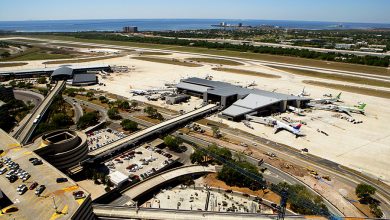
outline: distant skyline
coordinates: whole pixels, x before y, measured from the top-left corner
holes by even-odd
[[[201,19],[254,19],[277,20],[319,21],[342,22],[385,23],[390,23],[390,0],[327,0],[323,1],[311,0],[195,0],[144,0],[140,1],[130,0],[68,0],[64,1],[42,0],[0,0],[0,21],[46,20],[66,20],[89,19]]]

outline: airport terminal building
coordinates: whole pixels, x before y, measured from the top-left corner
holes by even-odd
[[[286,112],[287,106],[291,106],[299,108],[305,107],[310,100],[309,98],[283,94],[257,89],[253,89],[245,88],[219,81],[214,81],[193,77],[184,79],[176,86],[179,92],[195,96],[202,97],[205,103],[219,103],[219,104],[223,110],[220,116],[231,120],[238,121],[244,119],[246,114],[255,115],[267,115],[278,112]]]

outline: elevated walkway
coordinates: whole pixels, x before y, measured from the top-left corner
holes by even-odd
[[[202,116],[211,112],[217,110],[218,106],[213,104],[210,104],[203,107],[180,116],[171,119],[150,127],[128,136],[125,138],[116,141],[103,147],[89,153],[90,158],[95,158],[102,157],[122,148],[124,148],[132,144],[134,144],[146,138],[156,134],[162,133],[166,130],[176,126],[179,124],[185,123],[195,118]]]

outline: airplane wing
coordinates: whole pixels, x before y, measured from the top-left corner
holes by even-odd
[[[282,129],[283,131],[283,128],[279,126],[275,126],[274,129],[275,127],[274,131],[274,135],[275,134],[281,131]]]

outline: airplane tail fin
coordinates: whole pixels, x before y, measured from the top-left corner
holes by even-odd
[[[341,93],[342,95],[341,91],[336,97],[337,101],[338,100],[341,98]]]
[[[302,126],[302,124],[298,124],[298,125],[292,127],[295,129],[299,130]]]
[[[361,110],[365,110],[363,109],[365,108],[367,104],[363,103],[361,105],[360,104],[358,108]]]

